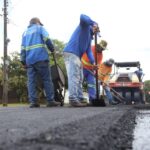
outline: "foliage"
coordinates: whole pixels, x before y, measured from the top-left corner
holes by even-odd
[[[64,72],[66,76],[66,72],[63,58],[63,54],[62,54],[64,47],[65,44],[64,43],[59,41],[55,39],[53,41],[52,39],[54,46],[55,44],[55,55],[54,53],[56,60],[57,64],[59,64],[59,65]],[[54,63],[54,60],[52,55],[50,55],[51,65],[55,64]]]
[[[146,99],[147,102],[150,102],[150,93],[149,95],[150,89],[150,80],[146,80],[144,83],[144,88]]]
[[[2,66],[0,66],[0,86],[2,86],[2,81],[3,83],[2,78],[3,80],[3,75]]]
[[[63,51],[65,44],[63,42],[59,41],[56,39],[55,40],[54,38],[53,43],[55,46],[55,53],[54,53],[56,60],[57,64],[59,65],[63,72],[66,78],[66,84],[67,82],[67,77],[66,70],[63,57]],[[51,65],[54,65],[54,59],[52,55],[50,55],[50,58],[51,62],[50,60]]]
[[[27,83],[26,71],[23,67],[20,61],[20,57],[19,53],[15,52],[13,53],[12,53],[10,58],[9,59],[8,76],[9,74],[9,90],[16,91],[16,93],[20,102],[23,102],[27,100],[27,88],[26,81]]]

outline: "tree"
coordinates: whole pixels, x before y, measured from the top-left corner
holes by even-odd
[[[147,102],[150,102],[150,80],[146,80],[144,83],[144,88],[146,99]]]
[[[57,39],[53,39],[55,40],[52,40],[55,47],[55,55],[57,62],[63,71],[66,76],[66,71],[64,62],[63,57],[63,51],[65,44],[62,42],[57,40]],[[52,61],[51,60],[51,64],[54,64],[54,59],[53,61],[52,55],[50,56]]]
[[[27,88],[26,81],[27,83],[26,71],[23,67],[20,61],[20,54],[17,52],[13,52],[12,54],[11,52],[11,57],[9,59],[9,65],[8,69],[9,79],[9,90],[15,91],[17,95],[18,100],[21,102],[26,102],[27,98]]]
[[[55,56],[57,63],[61,69],[65,77],[66,85],[67,87],[67,77],[66,68],[64,63],[63,54],[63,50],[65,45],[66,44],[62,42],[57,40],[58,39],[53,39],[55,40],[52,40],[55,47]],[[51,65],[54,65],[54,60],[52,56],[53,55],[50,55],[51,63]]]

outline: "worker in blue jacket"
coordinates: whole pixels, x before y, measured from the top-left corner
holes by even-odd
[[[83,77],[83,70],[81,60],[82,55],[86,52],[91,64],[95,64],[95,60],[91,50],[91,42],[93,38],[94,33],[97,32],[98,32],[99,28],[98,29],[98,24],[89,17],[83,14],[81,14],[80,17],[80,22],[79,24],[73,33],[69,41],[65,47],[63,53],[64,51],[64,59],[66,67],[68,79],[69,98],[69,102],[71,106],[76,107],[83,107],[87,105],[84,100],[82,87]]]
[[[137,69],[135,72],[140,82],[142,82],[142,78],[144,74],[142,68],[138,67],[138,71]]]
[[[41,107],[40,106],[38,102],[38,98],[36,89],[37,87],[37,78],[38,76],[42,79],[44,87],[44,90],[46,94],[47,102],[47,107],[56,106],[60,105],[60,103],[55,101],[54,98],[54,89],[51,77],[51,73],[49,65],[49,60],[48,49],[52,52],[54,52],[54,47],[49,37],[49,35],[48,33],[43,26],[43,25],[40,21],[40,19],[35,17],[30,20],[30,23],[28,27],[22,36],[21,53],[21,61],[27,70],[28,84],[28,90],[30,105],[31,108],[37,107]]]

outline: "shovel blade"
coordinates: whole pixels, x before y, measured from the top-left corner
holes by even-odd
[[[105,107],[106,105],[104,98],[100,98],[98,99],[94,99],[92,102],[93,107],[94,106],[98,106]]]

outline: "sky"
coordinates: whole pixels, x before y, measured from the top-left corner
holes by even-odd
[[[10,40],[8,47],[8,53],[15,51],[20,52],[21,36],[24,31],[29,24],[29,20],[33,17],[39,17],[44,26],[49,33],[51,39],[57,39],[66,43],[69,39],[72,33],[76,27],[79,23],[80,14],[84,14],[88,15],[91,19],[95,21],[99,24],[101,37],[97,40],[105,39],[108,43],[108,50],[104,51],[103,56],[105,60],[109,58],[114,58],[114,60],[118,62],[129,61],[140,61],[144,74],[145,72],[144,80],[150,80],[149,62],[150,56],[150,23],[149,19],[150,17],[149,0],[41,0],[9,0],[8,11],[8,17],[9,21],[8,26],[8,37]],[[3,18],[4,17],[0,16],[0,50],[0,57],[3,56]],[[3,0],[0,0],[0,15],[4,13],[1,10],[3,6]]]

